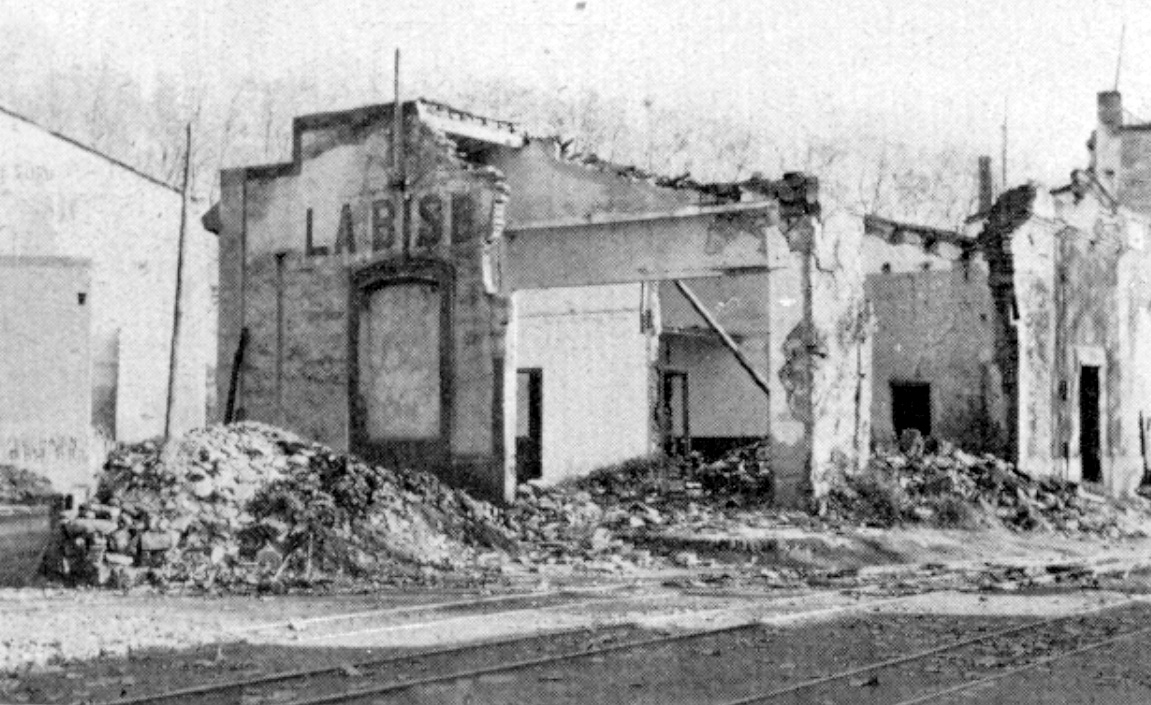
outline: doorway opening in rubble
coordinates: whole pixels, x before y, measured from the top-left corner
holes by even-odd
[[[1080,367],[1079,404],[1080,434],[1080,451],[1082,474],[1082,480],[1086,482],[1102,482],[1102,476],[1099,405],[1100,401],[1100,368],[1096,366],[1084,366]]]
[[[659,417],[664,452],[669,455],[687,454],[691,452],[691,441],[688,396],[688,372],[680,370],[665,370],[661,373]]]
[[[893,426],[897,439],[905,431],[911,429],[917,430],[924,438],[932,434],[931,385],[925,382],[892,382],[891,384],[892,416]]]
[[[517,370],[517,407],[516,466],[518,481],[542,478],[543,372],[541,368],[526,368]]]

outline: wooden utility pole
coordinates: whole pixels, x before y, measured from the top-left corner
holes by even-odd
[[[401,99],[400,70],[401,53],[397,47],[394,54],[393,116],[393,138],[392,142],[394,202],[398,220],[397,234],[401,244],[401,251],[406,257],[410,252],[410,245],[407,183],[405,171],[403,103]]]
[[[1119,39],[1115,74],[1113,88],[1114,91],[1118,91],[1119,88],[1124,49],[1124,45],[1126,26],[1125,20],[1122,25]]]
[[[181,190],[181,204],[177,250],[177,259],[172,331],[171,339],[164,433],[164,439],[170,438],[174,403],[178,361],[178,350],[182,318],[181,300],[182,296],[188,198],[190,167],[190,157],[192,145],[192,127],[190,121],[186,127],[186,143]]]
[[[1004,115],[1002,127],[1001,156],[1001,192],[1006,192],[1008,189],[1007,174],[1008,176],[1008,162],[1007,158],[1008,152],[1008,126],[1009,104],[1009,98],[1005,98],[1004,109]]]

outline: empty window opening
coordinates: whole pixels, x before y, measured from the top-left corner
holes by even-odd
[[[518,369],[517,378],[516,457],[517,479],[521,481],[542,478],[543,370],[536,368]]]
[[[891,382],[891,388],[893,428],[897,437],[906,430],[913,429],[917,430],[925,437],[932,434],[931,394],[930,384],[922,382]]]
[[[1096,366],[1082,366],[1080,370],[1079,401],[1080,436],[1080,452],[1083,482],[1102,482],[1101,448],[1100,405],[1100,368]]]

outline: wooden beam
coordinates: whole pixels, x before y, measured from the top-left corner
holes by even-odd
[[[740,348],[738,344],[723,328],[689,287],[681,281],[675,280],[675,285],[696,311],[720,337],[732,353],[740,365],[749,375],[758,387],[770,398],[770,388],[767,381],[754,367]]]

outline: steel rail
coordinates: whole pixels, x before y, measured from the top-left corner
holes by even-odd
[[[322,640],[384,633],[386,632],[428,628],[457,622],[497,616],[503,616],[529,612],[548,612],[576,606],[584,606],[621,600],[621,596],[613,595],[597,597],[589,595],[565,602],[541,606],[527,606],[493,612],[482,612],[470,614],[453,615],[440,619],[418,622],[403,622],[340,632],[331,632],[299,637],[297,641],[314,643]]]
[[[992,639],[1042,628],[1053,624],[1123,608],[1142,601],[1137,598],[1129,597],[1114,603],[1073,613],[1061,615],[974,636],[936,647],[837,672],[826,676],[815,678],[775,690],[726,702],[721,705],[751,705],[854,676],[909,663]]]
[[[468,600],[457,600],[444,602],[417,604],[364,610],[247,626],[229,630],[229,633],[242,634],[280,629],[291,629],[309,625],[366,617],[372,617],[446,610],[459,607],[469,607],[501,602],[585,594],[598,594],[606,592],[622,592],[634,586],[628,584],[607,586],[600,588],[589,588],[569,590],[548,590],[489,596]]]
[[[242,688],[333,674],[344,670],[350,665],[357,669],[377,668],[393,663],[504,645],[578,633],[597,628],[588,624],[575,627],[506,637],[501,639],[467,643],[445,648],[424,650],[364,661],[273,673],[249,679],[198,685],[151,695],[146,695],[109,701],[103,705],[131,705],[168,700]],[[542,607],[527,607],[495,612],[453,616],[445,619],[428,622],[393,624],[370,629],[316,635],[310,640],[374,633],[405,628],[427,627],[468,618],[498,616],[528,611],[548,610],[619,599],[619,595],[594,598],[596,592],[568,602]],[[621,629],[630,625],[609,625],[600,629]],[[545,593],[549,596],[569,594],[562,591]]]
[[[459,644],[454,646],[422,650],[369,660],[272,673],[248,679],[198,685],[160,693],[110,701],[102,705],[134,705],[210,694],[282,682],[312,678],[346,672],[349,666],[357,670],[375,668],[397,663],[509,645],[537,640],[573,635],[583,632],[593,633],[615,630],[623,631],[634,626],[627,624],[602,627],[584,625],[556,630],[534,633],[528,636],[518,635],[492,640]]]
[[[1151,627],[1145,627],[1107,638],[1060,654],[1054,654],[1032,662],[975,680],[895,703],[894,705],[916,705],[934,700],[944,696],[966,691],[1035,668],[1097,649],[1124,640],[1151,633]]]
[[[144,703],[161,702],[278,683],[332,675],[343,672],[350,666],[358,670],[368,670],[403,662],[474,651],[573,635],[585,632],[592,634],[643,628],[634,622],[605,625],[581,625],[568,628],[461,644],[348,663],[278,672],[247,679],[197,685],[159,693],[107,701],[103,705],[140,705]],[[737,625],[742,628],[813,618],[910,599],[927,593],[914,593],[845,605],[835,605],[814,610],[769,616]],[[681,634],[627,643],[618,646],[627,647],[634,646],[639,647],[692,636],[702,637],[728,629],[724,627]],[[850,596],[851,590],[838,589],[815,592],[792,594],[767,602],[772,605],[800,598],[819,598],[838,595]],[[746,605],[704,611],[700,614],[713,615],[749,609]],[[559,655],[558,660],[567,660],[589,652],[592,656],[599,651],[580,651]],[[491,616],[509,613],[505,611],[472,616]],[[444,680],[465,677],[446,674]],[[409,687],[410,682],[402,682],[395,687]],[[557,608],[578,603],[551,606]]]

